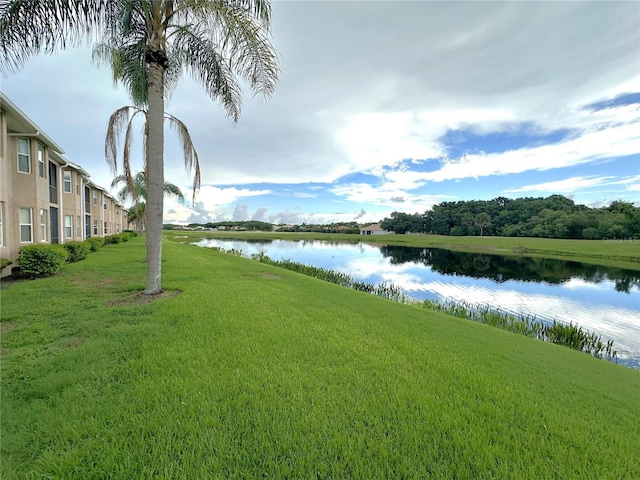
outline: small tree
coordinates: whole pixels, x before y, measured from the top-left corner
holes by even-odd
[[[490,226],[492,222],[491,223],[491,218],[486,212],[482,212],[476,216],[474,222],[475,226],[480,228],[480,235],[483,236],[483,234],[484,228]]]

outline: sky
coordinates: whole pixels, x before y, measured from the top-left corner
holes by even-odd
[[[578,1],[464,2],[400,1],[272,1],[272,41],[279,55],[281,73],[277,89],[269,99],[255,96],[245,87],[241,117],[235,125],[186,73],[166,103],[166,110],[187,124],[199,156],[203,183],[192,204],[192,178],[185,172],[176,134],[167,129],[165,151],[165,177],[184,191],[186,202],[165,199],[164,223],[201,223],[228,220],[255,220],[287,224],[348,222],[375,223],[395,212],[420,213],[443,201],[477,200],[564,195],[578,203],[598,208],[618,199],[640,205],[640,2]],[[65,157],[88,171],[93,182],[108,188],[114,175],[104,160],[104,140],[108,117],[117,109],[131,103],[123,86],[114,86],[109,68],[92,64],[90,46],[31,57],[22,69],[0,79],[1,91],[65,151]],[[142,170],[141,129],[134,143],[135,169]]]

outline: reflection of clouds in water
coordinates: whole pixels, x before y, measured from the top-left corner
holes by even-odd
[[[567,281],[561,283],[559,287],[571,290],[587,290],[610,291],[614,289],[616,282],[605,277],[597,283],[588,281],[578,277],[573,277]],[[631,286],[628,293],[633,294],[640,293],[640,289],[636,286]],[[638,304],[640,309],[640,298]]]
[[[610,289],[612,282],[608,282],[602,281],[599,283],[589,282],[577,277],[574,277],[562,283],[561,282],[561,287],[571,290],[578,289],[606,290]]]
[[[333,254],[339,253],[346,254],[369,254],[373,253],[380,254],[380,249],[376,246],[363,243],[348,244],[314,240],[302,240],[296,241],[276,239],[252,242],[248,242],[243,240],[223,239],[203,239],[196,243],[197,246],[210,248],[214,247],[229,250],[231,249],[240,250],[248,254],[255,253],[261,250],[271,250],[275,253],[273,258],[283,258],[282,251],[292,252],[310,250],[316,252],[329,251]]]
[[[340,269],[340,270],[348,273],[356,278],[366,280],[371,277],[375,276],[379,276],[386,281],[391,281],[401,287],[405,288],[403,282],[406,276],[419,281],[420,277],[416,274],[412,274],[407,271],[415,269],[415,265],[408,263],[397,265],[390,265],[387,259],[381,257],[379,258],[351,258],[345,266]],[[392,279],[398,279],[398,282],[393,281]]]

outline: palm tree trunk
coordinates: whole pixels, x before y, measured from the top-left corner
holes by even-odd
[[[147,270],[147,282],[145,294],[154,294],[162,292],[161,281],[162,227],[163,227],[164,169],[163,151],[164,143],[164,66],[159,62],[150,60],[148,76],[148,125],[149,131],[147,155],[147,173],[148,177],[146,214]]]

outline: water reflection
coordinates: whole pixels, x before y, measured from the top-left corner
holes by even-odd
[[[532,315],[543,321],[557,320],[576,323],[584,328],[602,335],[603,340],[613,339],[620,356],[620,363],[640,368],[640,272],[636,270],[607,267],[546,258],[510,257],[455,252],[439,249],[400,247],[380,247],[364,243],[352,244],[306,240],[301,242],[280,240],[247,242],[243,241],[215,239],[200,241],[199,245],[242,251],[247,256],[263,251],[270,257],[277,260],[285,259],[339,271],[371,284],[389,282],[402,288],[412,297],[420,299],[463,301],[475,304],[489,305],[511,313]]]
[[[612,267],[607,267],[577,262],[546,258],[492,255],[477,253],[457,252],[443,249],[388,246],[380,247],[381,254],[393,265],[408,263],[421,263],[444,275],[460,275],[475,278],[488,278],[500,283],[510,280],[541,282],[560,284],[577,279],[596,284],[607,281],[613,281],[615,290],[622,292],[629,293],[632,287],[640,287],[640,272],[636,271]]]

